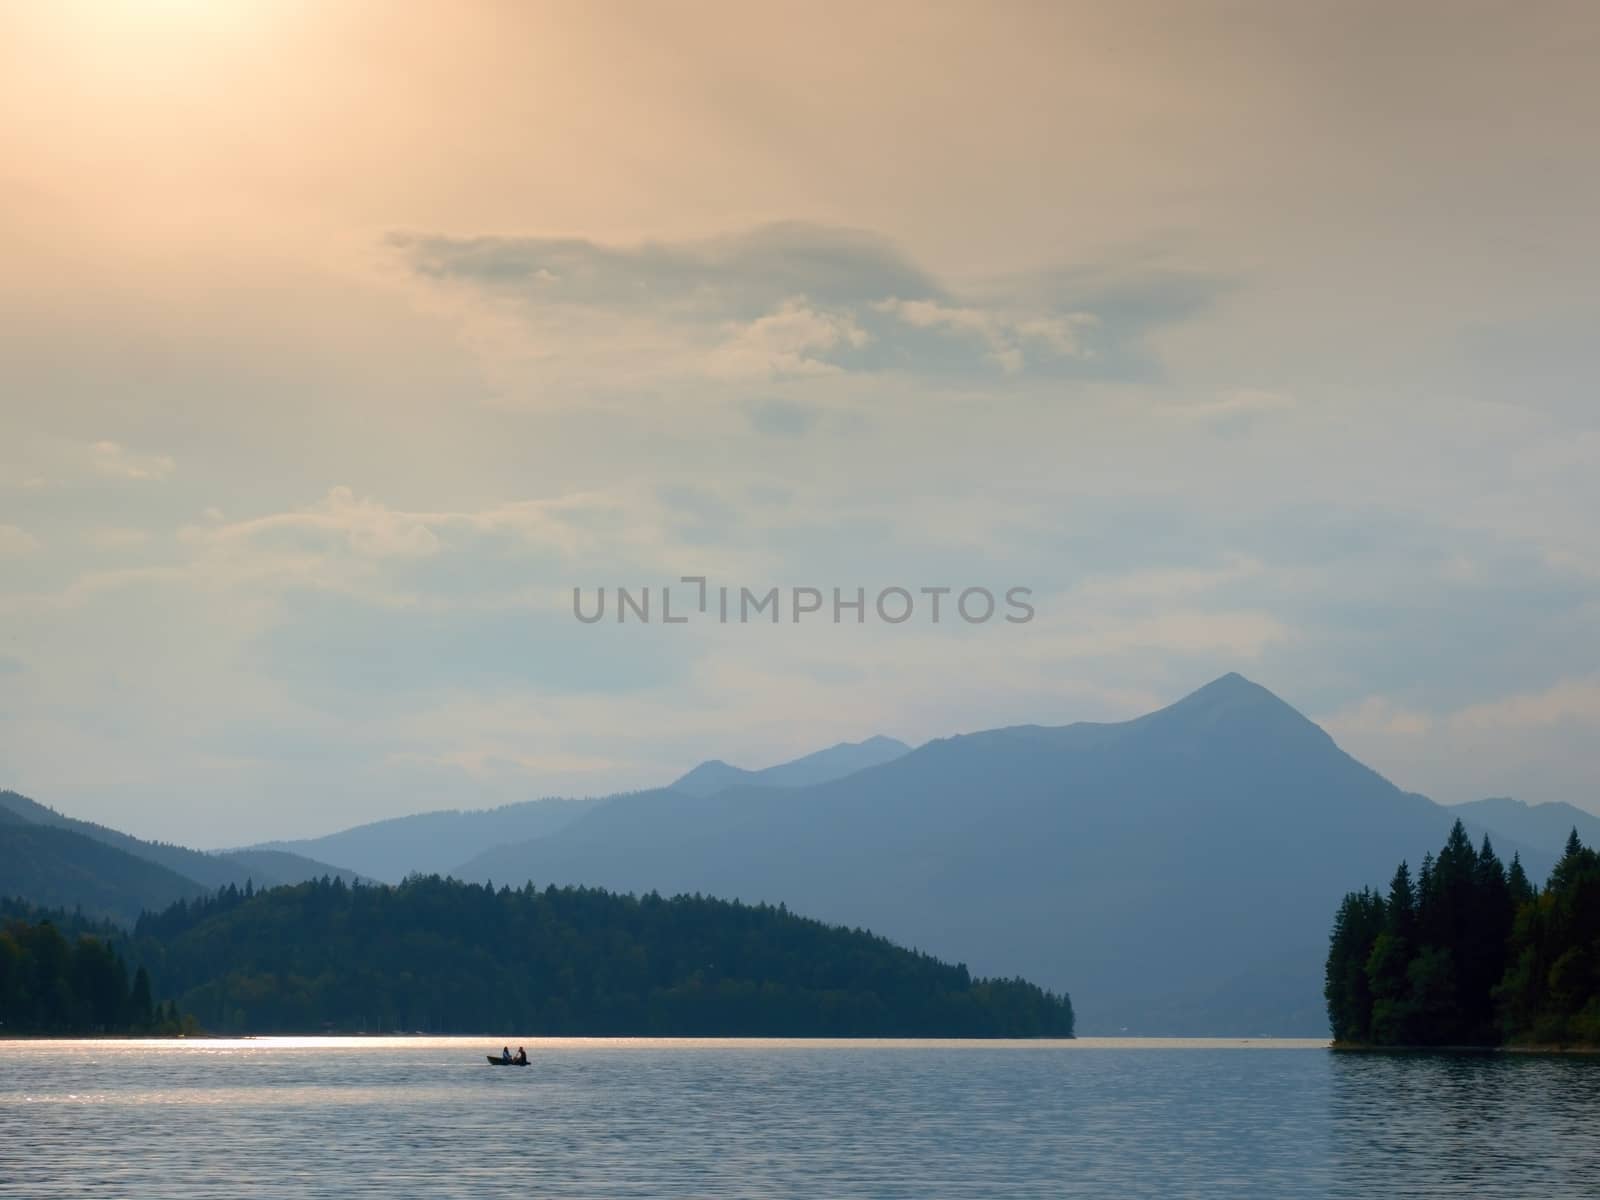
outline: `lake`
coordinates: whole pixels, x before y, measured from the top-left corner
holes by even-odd
[[[1584,1056],[1333,1055],[1316,1042],[1081,1039],[1075,1042],[511,1040],[529,1049],[532,1068],[489,1067],[484,1057],[506,1039],[356,1038],[170,1042],[0,1042],[0,1196],[55,1197],[421,1196],[934,1198],[939,1197],[1538,1197],[1597,1195],[1600,1180],[1600,1061]]]

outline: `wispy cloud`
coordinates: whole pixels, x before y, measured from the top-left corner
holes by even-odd
[[[111,478],[141,481],[158,481],[167,479],[174,472],[176,464],[170,456],[135,453],[114,441],[104,440],[93,443],[89,448],[89,460],[93,470],[98,474]]]
[[[622,498],[601,493],[574,493],[552,498],[508,502],[477,510],[409,510],[392,507],[374,498],[358,496],[350,487],[337,486],[316,503],[303,508],[235,521],[218,520],[184,528],[181,537],[188,543],[221,548],[242,547],[343,551],[364,559],[428,558],[442,551],[452,533],[506,534],[525,545],[573,556],[606,540],[629,511]]]
[[[0,451],[0,485],[30,491],[56,486],[72,486],[95,480],[145,483],[169,480],[176,469],[175,459],[167,455],[131,449],[116,441],[107,439],[84,441],[35,434],[17,439],[10,447]]]
[[[654,23],[467,0],[427,36],[355,47],[329,5],[235,30],[204,70],[175,73],[139,104],[52,4],[31,5],[0,91],[65,128],[119,131],[117,171],[67,138],[34,138],[6,159],[0,226],[15,232],[0,280],[0,525],[0,656],[26,662],[0,686],[0,764],[62,806],[118,825],[133,810],[164,836],[288,833],[408,808],[520,799],[545,779],[586,789],[658,781],[709,755],[760,760],[883,729],[911,739],[1006,722],[1129,716],[1240,664],[1292,700],[1343,721],[1353,751],[1406,786],[1457,797],[1492,792],[1593,804],[1599,736],[1584,691],[1600,673],[1600,443],[1596,391],[1592,5],[1513,6],[1341,6],[1257,3],[1262,20],[1223,20],[1202,5],[1154,23],[1131,5],[952,7],[931,21],[857,5],[842,54],[838,22],[737,4]],[[664,584],[688,572],[753,583],[1035,582],[1040,618],[1011,637],[928,631],[588,629],[559,618],[573,584]],[[280,64],[311,43],[329,58],[287,95]]]
[[[928,379],[949,375],[1001,378],[1029,375],[1115,378],[1149,372],[1152,356],[1144,341],[1149,332],[1193,314],[1222,285],[1200,276],[1153,273],[1146,266],[991,281],[981,294],[966,295],[943,284],[881,237],[860,231],[787,223],[701,241],[611,245],[580,239],[392,234],[387,242],[419,279],[450,290],[470,305],[460,316],[470,344],[503,362],[521,356],[546,380],[563,365],[583,361],[587,383],[625,371],[660,384],[671,377],[740,380],[897,371]],[[522,324],[523,346],[517,349],[516,323]]]
[[[387,238],[420,275],[444,281],[459,281],[510,294],[530,304],[647,311],[653,314],[694,315],[714,320],[759,318],[801,295],[828,309],[855,308],[886,296],[933,297],[941,294],[936,284],[883,237],[866,232],[782,222],[743,233],[693,241],[608,245],[584,239],[396,233]]]
[[[878,302],[875,307],[915,329],[937,330],[957,338],[972,338],[986,348],[988,356],[1007,373],[1021,372],[1032,356],[1087,358],[1093,353],[1085,344],[1085,334],[1099,326],[1099,319],[1090,312],[1073,312],[1057,315],[1009,315],[976,307],[959,307],[928,300],[889,299]]]
[[[710,368],[713,374],[733,378],[768,378],[824,374],[843,369],[829,357],[861,350],[873,339],[849,314],[818,311],[802,297],[783,302],[777,310],[742,325],[729,326],[726,338],[711,355]]]

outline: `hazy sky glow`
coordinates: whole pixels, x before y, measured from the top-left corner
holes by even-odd
[[[1598,16],[1588,4],[625,5],[152,0],[0,6],[0,785],[131,831],[210,845],[328,830],[384,814],[657,784],[707,756],[755,766],[873,732],[919,740],[998,724],[1129,717],[1234,668],[1281,693],[1399,784],[1450,802],[1498,793],[1600,807],[1600,337]],[[579,626],[570,589],[670,584],[686,573],[737,586],[1032,586],[1038,619],[1026,625]]]

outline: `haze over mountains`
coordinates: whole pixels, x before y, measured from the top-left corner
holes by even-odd
[[[441,810],[373,822],[317,838],[266,843],[250,849],[284,851],[343,864],[370,877],[394,883],[413,873],[457,874],[464,863],[495,847],[516,844],[557,831],[613,797],[531,800],[487,810]],[[911,748],[892,738],[876,736],[858,743],[842,743],[788,762],[757,770],[746,770],[716,759],[701,763],[669,786],[672,791],[704,796],[738,785],[757,787],[800,787],[829,781],[904,755]]]
[[[1264,688],[1229,674],[1166,709],[1126,723],[1000,729],[942,740],[844,777],[797,790],[736,786],[704,796],[665,790],[613,798],[547,836],[486,852],[460,869],[465,878],[694,892],[776,902],[824,920],[855,923],[988,974],[1019,974],[1073,994],[1083,1032],[1162,1034],[1323,1033],[1321,976],[1329,919],[1344,892],[1363,883],[1383,885],[1401,856],[1415,863],[1440,844],[1457,814],[1423,797],[1402,791],[1340,750],[1326,733]],[[1501,839],[1501,853],[1520,852],[1530,873],[1542,879],[1554,856]]]
[[[885,736],[875,736],[858,743],[842,743],[792,761],[757,770],[742,769],[717,759],[702,763],[670,785],[673,790],[703,796],[735,786],[780,787],[803,787],[826,782],[902,757],[912,749],[903,742]]]
[[[1452,806],[1451,811],[1467,822],[1480,825],[1493,831],[1496,837],[1502,836],[1542,850],[1558,857],[1571,832],[1575,831],[1586,846],[1600,846],[1600,816],[1564,802],[1552,802],[1536,805],[1505,797],[1479,800]]]
[[[486,810],[442,810],[381,820],[316,838],[265,843],[245,851],[277,851],[338,861],[371,878],[396,884],[411,874],[451,874],[464,862],[492,846],[517,843],[558,830],[601,802],[598,798],[550,798],[519,803]]]
[[[39,905],[82,909],[88,915],[129,922],[146,909],[160,909],[178,899],[189,899],[229,885],[267,887],[327,876],[353,880],[357,873],[293,854],[251,851],[208,853],[170,844],[146,841],[104,826],[71,818],[13,791],[0,791],[0,895],[19,897]]]
[[[1400,857],[1418,865],[1460,815],[1476,839],[1489,831],[1502,858],[1519,852],[1532,878],[1542,881],[1574,824],[1584,840],[1600,842],[1600,819],[1568,805],[1528,806],[1503,798],[1448,808],[1399,789],[1340,750],[1327,734],[1273,694],[1237,675],[1226,675],[1169,707],[1125,723],[1011,727],[938,740],[914,750],[888,737],[848,743],[757,771],[707,761],[665,788],[604,798],[539,800],[481,812],[440,811],[376,822],[323,837],[213,854],[149,842],[61,815],[14,793],[0,793],[0,892],[122,919],[249,878],[259,887],[333,874],[396,881],[415,871],[504,884],[587,884],[624,892],[690,893],[784,904],[800,914],[869,930],[988,975],[1019,975],[1073,995],[1083,1033],[1322,1034],[1321,972],[1330,917],[1343,893],[1364,883],[1382,887]]]

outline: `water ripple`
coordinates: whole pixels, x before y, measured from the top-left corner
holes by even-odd
[[[483,1041],[448,1039],[268,1039],[222,1043],[42,1042],[0,1044],[0,1195],[33,1197],[500,1197],[820,1197],[922,1200],[932,1197],[1539,1197],[1592,1195],[1600,1154],[1600,1062],[1573,1057],[1333,1055],[1314,1042],[1091,1041],[1072,1043],[552,1041],[520,1038],[536,1062],[526,1071],[489,1068]]]

